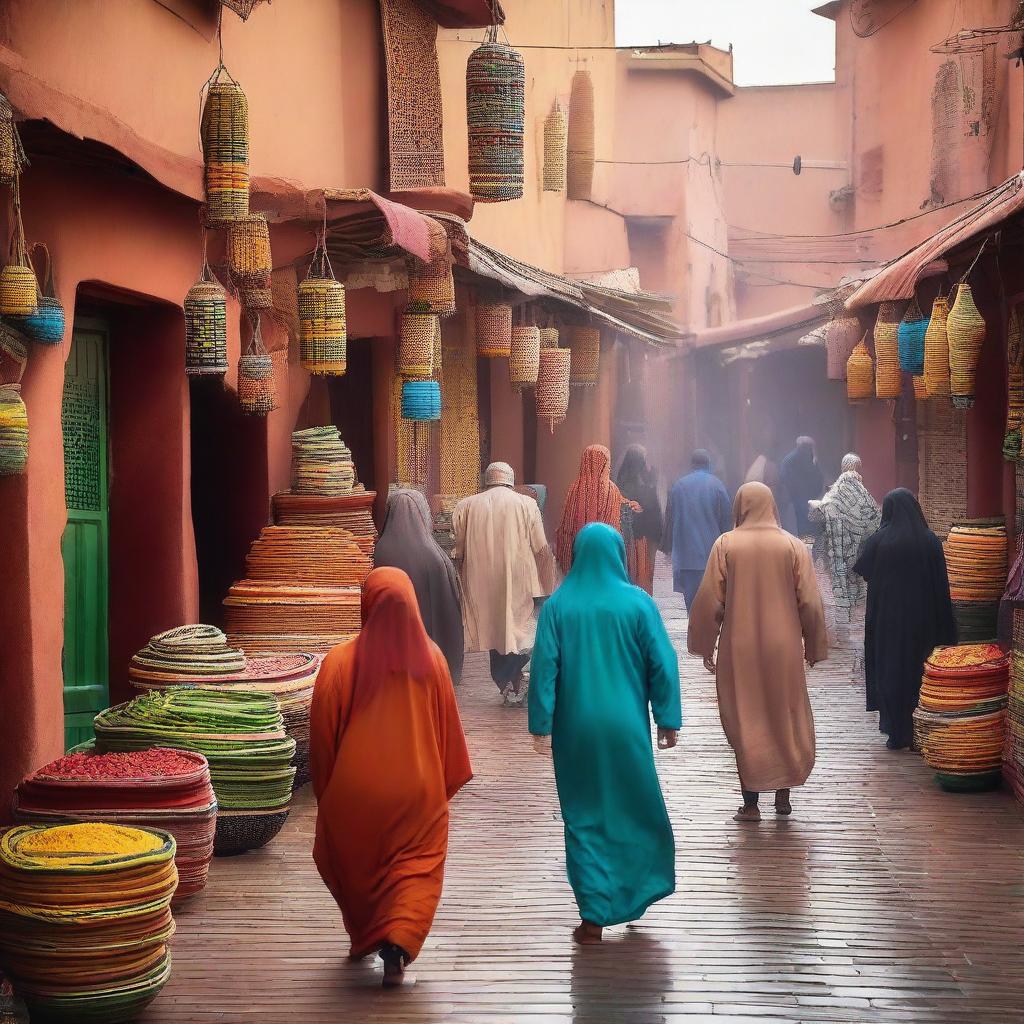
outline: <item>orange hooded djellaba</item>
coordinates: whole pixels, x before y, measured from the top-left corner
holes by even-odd
[[[441,894],[448,841],[449,801],[473,775],[452,683],[444,656],[425,632],[412,583],[402,570],[382,567],[369,574],[362,595],[362,631],[356,639],[338,646],[326,657],[316,683],[311,714],[311,775],[318,808],[313,856],[320,874],[340,907],[354,957],[364,956],[391,942],[414,960],[429,932]]]

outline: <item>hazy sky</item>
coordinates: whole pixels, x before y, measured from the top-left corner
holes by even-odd
[[[799,82],[832,80],[834,76],[834,23],[811,13],[812,8],[820,6],[825,0],[616,0],[616,40],[619,45],[635,45],[671,42],[710,41],[723,49],[733,43],[735,81],[740,85],[785,84]]]

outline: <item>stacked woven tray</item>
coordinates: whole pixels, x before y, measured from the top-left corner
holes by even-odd
[[[103,711],[95,717],[96,747],[100,752],[141,750],[155,745],[201,753],[207,758],[218,805],[215,853],[234,853],[264,845],[281,829],[287,817],[295,773],[292,763],[296,742],[285,733],[279,703],[272,694],[185,686],[142,694],[131,701]]]
[[[960,642],[993,640],[997,635],[998,608],[1007,580],[1007,536],[1002,520],[976,520],[954,524],[944,545],[954,611]]]
[[[279,492],[273,496],[272,507],[274,522],[282,526],[301,526],[332,527],[347,530],[365,555],[372,556],[377,537],[377,533],[372,516],[372,510],[376,497],[376,492],[363,490],[344,497],[324,497],[299,495],[289,491]]]
[[[343,587],[361,587],[372,568],[372,563],[356,543],[354,535],[347,530],[333,527],[287,525],[265,527],[251,547],[246,559],[247,580],[283,583],[302,583],[327,584]]]
[[[915,739],[926,761],[936,772],[936,779],[943,788],[955,791],[973,791],[991,788],[999,783],[1002,764],[1011,658],[999,644],[979,643],[937,649],[926,662],[918,709],[914,712]]]
[[[147,678],[150,674],[157,673],[180,682],[198,683],[204,680],[233,675],[244,669],[245,659],[242,652],[230,646],[223,632],[212,625],[190,624],[172,629],[154,636],[132,659],[129,669],[130,678]]]
[[[135,1019],[169,979],[172,962],[166,945],[175,928],[169,905],[177,882],[174,838],[166,832],[97,823],[54,826],[21,825],[0,837],[0,961],[35,1020],[65,1021],[69,1024],[110,1024]]]
[[[327,496],[338,496],[351,494],[355,485],[355,470],[351,453],[342,440],[337,427],[323,426],[292,432],[291,492],[295,494]]]
[[[75,821],[99,821],[134,827],[159,829],[173,836],[176,843],[175,861],[179,880],[174,899],[179,902],[205,888],[213,852],[217,807],[206,759],[199,753],[159,748],[135,752],[98,754],[88,751],[72,753],[51,762],[22,781],[15,794],[11,811],[17,820],[30,823],[60,824]]]

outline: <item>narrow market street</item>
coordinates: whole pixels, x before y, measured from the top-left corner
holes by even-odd
[[[524,710],[501,708],[481,657],[472,658],[459,696],[477,777],[455,801],[445,892],[433,931],[403,990],[381,991],[378,963],[347,963],[347,943],[335,905],[320,882],[310,857],[315,806],[308,788],[301,793],[284,832],[264,850],[214,863],[208,888],[177,913],[173,979],[142,1019],[149,1024],[261,1021],[497,1024],[676,1020],[728,1022],[905,1021],[968,1024],[1020,1021],[1024,994],[1024,819],[1008,792],[963,797],[940,792],[918,756],[886,751],[846,659],[835,659],[812,674],[811,688],[818,733],[818,765],[808,787],[794,793],[794,818],[778,821],[768,804],[761,826],[737,825],[730,818],[738,803],[732,759],[718,723],[712,682],[697,660],[682,655],[684,728],[678,750],[657,756],[677,840],[678,892],[653,908],[637,929],[613,928],[604,947],[574,948],[569,931],[578,919],[564,872],[562,837],[550,766],[530,749]],[[684,650],[685,619],[661,572],[659,601],[678,650]]]

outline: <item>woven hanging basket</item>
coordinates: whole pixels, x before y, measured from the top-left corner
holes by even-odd
[[[559,332],[557,328],[551,327],[539,328],[540,349],[553,349],[559,347]]]
[[[470,194],[478,200],[496,202],[518,199],[523,196],[524,176],[525,67],[522,55],[510,46],[496,42],[492,33],[490,39],[472,52],[467,61],[466,78]]]
[[[46,268],[42,276],[42,287],[39,287],[37,275],[36,312],[21,319],[19,325],[26,336],[39,343],[53,345],[60,344],[63,340],[65,329],[65,314],[63,306],[54,294],[54,288],[52,264],[48,249],[43,243],[37,243],[31,250],[41,249],[46,259]]]
[[[17,475],[23,473],[27,464],[28,446],[29,441],[27,411],[20,394],[20,385],[15,383],[0,384],[0,476]]]
[[[269,288],[271,283],[272,259],[268,224],[263,214],[252,214],[229,223],[227,235],[227,257],[232,276],[243,289],[249,287]]]
[[[570,352],[570,385],[578,387],[598,384],[600,366],[600,349],[601,337],[599,328],[588,326],[573,325],[567,328],[567,346]]]
[[[924,375],[913,375],[912,381],[914,396],[916,401],[923,401],[928,397],[926,381]]]
[[[511,337],[509,359],[509,374],[512,385],[518,388],[536,385],[538,378],[540,359],[540,331],[535,325],[514,325],[511,329]]]
[[[898,399],[902,393],[902,377],[899,364],[898,347],[898,329],[901,318],[899,303],[885,302],[880,305],[873,334],[875,351],[876,397],[882,399]]]
[[[451,264],[447,262],[439,273],[429,265],[421,266],[409,274],[409,303],[418,305],[425,304],[431,313],[441,316],[452,315],[456,310],[455,287]]]
[[[865,336],[855,347],[848,360],[846,370],[847,393],[848,399],[851,403],[864,401],[874,396],[874,363],[867,345]]]
[[[209,266],[204,262],[200,278],[187,294],[184,301],[185,327],[185,371],[189,376],[212,375],[224,375],[228,370],[226,292],[214,278]]]
[[[0,93],[0,185],[7,187],[12,186],[27,161],[14,118],[13,109],[7,98]]]
[[[1007,327],[1007,412],[1006,431],[1003,448],[1003,456],[1010,461],[1019,461],[1021,457],[1022,441],[1022,425],[1024,425],[1024,339],[1019,308],[1015,306],[1010,312]]]
[[[589,72],[581,69],[576,72],[572,80],[568,117],[567,146],[567,197],[574,200],[590,200],[592,195],[595,154],[595,116],[593,83]]]
[[[570,392],[569,378],[570,368],[570,354],[569,349],[549,348],[540,350],[540,360],[537,384],[535,392],[537,418],[542,421],[546,421],[551,431],[565,419],[568,411]]]
[[[241,304],[247,312],[254,313],[268,311],[273,308],[273,292],[271,287],[250,286],[242,289],[239,294]]]
[[[441,419],[442,401],[439,381],[432,380],[409,380],[404,382],[402,387],[401,412],[403,419],[414,421],[436,421]]]
[[[567,155],[568,121],[565,111],[557,100],[545,120],[544,133],[543,191],[564,192],[567,184]]]
[[[916,375],[922,375],[924,370],[924,341],[929,321],[923,316],[916,298],[910,303],[898,327],[898,342],[899,364],[902,371]]]
[[[950,387],[953,404],[959,408],[971,408],[974,403],[975,379],[978,360],[986,335],[985,321],[976,305],[970,285],[962,282],[957,289],[957,295],[949,314],[947,324],[950,364]]]
[[[510,353],[512,324],[512,306],[506,303],[482,303],[477,306],[475,316],[477,351],[479,356],[490,358],[508,357]]]
[[[925,335],[924,376],[928,396],[948,396],[950,392],[950,374],[947,323],[949,312],[949,303],[946,297],[938,296],[934,301],[928,327]]]
[[[841,380],[845,378],[848,360],[864,334],[859,320],[855,315],[842,313],[831,320],[827,326],[826,333],[827,379],[832,380]]]
[[[325,245],[321,239],[305,278],[297,287],[297,300],[301,364],[312,375],[343,376],[347,369],[347,340],[346,295],[344,285],[335,278]]]
[[[436,337],[439,327],[438,316],[425,312],[407,311],[401,316],[398,364],[398,373],[401,377],[409,379],[427,379],[434,373],[434,354]]]
[[[240,358],[238,366],[238,394],[241,411],[246,415],[265,416],[276,408],[276,391],[272,359],[265,349],[262,341],[258,318],[247,350]]]
[[[238,84],[221,64],[208,82],[202,110],[200,131],[204,158],[204,178],[208,221],[212,224],[229,223],[249,216],[249,135],[247,98]]]

